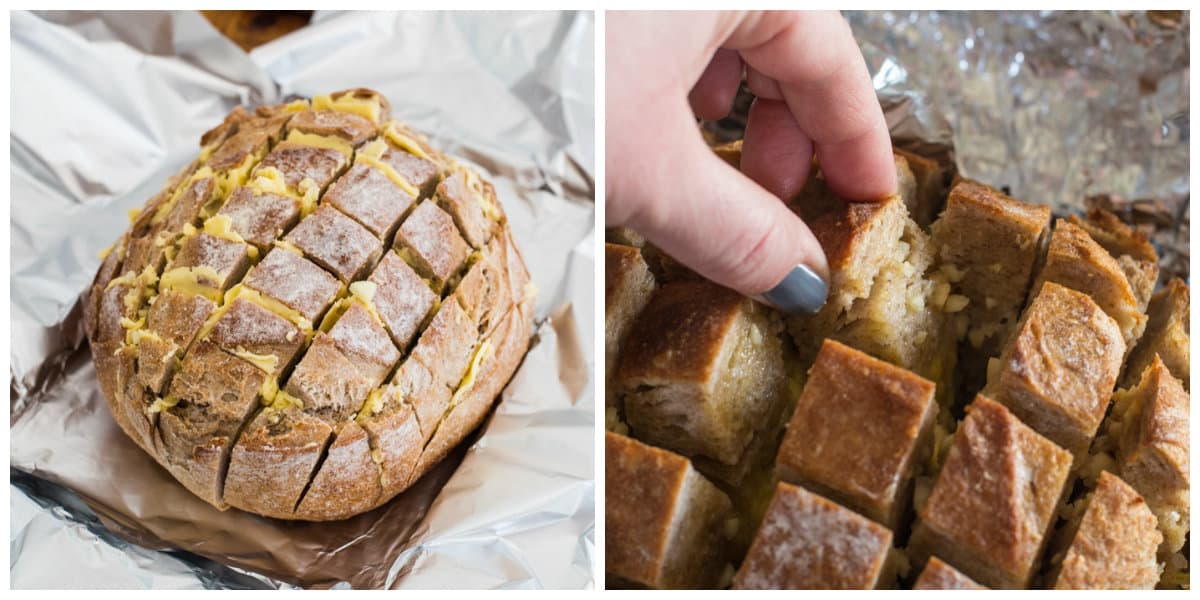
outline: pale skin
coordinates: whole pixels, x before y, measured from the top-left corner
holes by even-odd
[[[631,227],[691,269],[716,282],[752,296],[774,288],[796,264],[805,264],[827,279],[828,269],[824,253],[808,228],[780,200],[797,194],[806,180],[814,151],[832,190],[850,200],[876,201],[894,193],[897,185],[889,134],[862,56],[846,22],[835,12],[678,12],[608,12],[606,22],[606,225]],[[749,114],[740,173],[715,156],[703,141],[694,118],[719,119],[730,112],[743,70],[756,99]]]

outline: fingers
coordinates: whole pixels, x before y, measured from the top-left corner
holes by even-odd
[[[777,95],[783,98],[798,126],[811,140],[829,184],[839,195],[856,200],[880,199],[896,192],[896,177],[888,131],[864,61],[847,23],[836,13],[757,13],[741,19],[724,46],[739,51],[754,81],[770,97]],[[764,79],[777,81],[778,91],[774,90]]]
[[[761,295],[775,288],[802,264],[824,278],[828,270],[822,248],[802,221],[790,212],[778,198],[716,157],[704,144],[683,102],[646,117],[657,121],[656,134],[672,141],[671,151],[641,158],[641,164],[625,172],[636,172],[640,180],[622,184],[620,197],[608,196],[610,212],[625,216],[624,224],[640,232],[673,257],[705,277],[748,295]],[[625,157],[636,142],[609,139],[608,145],[617,144],[616,153]],[[823,286],[820,301],[824,300]]]
[[[689,94],[689,102],[694,113],[702,119],[716,120],[727,116],[731,110],[733,102],[740,84],[743,64],[737,52],[725,49],[718,49],[707,67]]]
[[[753,102],[750,110],[744,137],[741,171],[782,200],[787,200],[798,194],[805,184],[812,163],[813,143],[796,121],[785,103],[760,97]]]

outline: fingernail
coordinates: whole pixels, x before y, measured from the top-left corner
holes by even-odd
[[[818,275],[806,265],[800,264],[793,268],[782,281],[770,290],[762,294],[763,299],[780,310],[792,314],[814,314],[823,306],[826,301],[828,293],[827,283]]]

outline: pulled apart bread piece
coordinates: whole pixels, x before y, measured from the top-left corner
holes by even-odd
[[[1159,270],[1157,253],[1145,235],[1122,222],[1114,213],[1103,209],[1096,208],[1089,211],[1084,219],[1075,214],[1068,217],[1068,221],[1084,230],[1117,261],[1130,285],[1136,299],[1138,311],[1145,312],[1158,277]]]
[[[815,316],[788,318],[788,327],[804,361],[811,361],[825,338],[832,338],[935,381],[941,381],[953,368],[954,335],[948,315],[966,307],[966,298],[950,296],[939,272],[934,268],[932,248],[927,237],[907,215],[903,198],[895,197],[879,203],[850,203],[834,197],[829,208],[807,221],[826,254],[830,268],[829,297],[825,305]]]
[[[1148,321],[1146,330],[1129,356],[1121,382],[1122,387],[1132,387],[1157,355],[1173,376],[1181,381],[1185,389],[1190,389],[1190,290],[1186,283],[1178,278],[1173,278],[1154,294],[1148,305]]]
[[[359,89],[248,111],[238,108],[203,138],[200,156],[152,199],[102,263],[85,306],[85,323],[103,390],[118,425],[191,491],[220,509],[230,506],[282,519],[324,520],[346,518],[380,505],[413,483],[480,422],[525,353],[532,323],[532,285],[491,186],[391,118],[387,100],[374,91]]]
[[[733,589],[868,589],[893,587],[895,582],[893,567],[890,559],[892,532],[885,527],[805,489],[781,482],[777,488],[748,553],[733,581]]]
[[[947,458],[928,499],[919,510],[919,518],[908,547],[914,564],[923,564],[930,556],[937,555],[974,580],[991,588],[1023,588],[1028,586],[1035,573],[1064,491],[1072,455],[1021,422],[1001,404],[979,395],[968,408],[968,412],[955,435]]]
[[[782,480],[797,484],[837,501],[894,530],[898,527],[910,499],[915,465],[924,460],[929,450],[937,408],[933,383],[896,366],[884,362],[832,340],[825,340],[812,368],[778,453],[775,469]]]
[[[989,365],[988,382],[982,393],[1004,405],[1031,428],[1071,452],[1081,462],[1104,417],[1120,368],[1124,347],[1119,328],[1088,296],[1052,282],[1046,282],[1025,312],[999,358]]]
[[[913,586],[913,590],[978,590],[987,589],[944,562],[936,556],[931,556]]]
[[[1047,579],[1055,589],[1154,589],[1161,571],[1155,555],[1163,536],[1157,531],[1157,521],[1141,496],[1117,476],[1106,471],[1101,473],[1095,490],[1071,507],[1075,513],[1063,530],[1062,536],[1065,547],[1052,559],[1053,571]]]
[[[785,379],[778,318],[766,308],[730,290],[705,281],[675,281],[661,286],[641,313],[625,342],[616,377],[624,393],[624,413],[635,437],[689,456],[702,456],[726,467],[741,465],[755,436],[766,431],[771,415],[777,415],[784,400]],[[746,469],[717,469],[736,484]]]
[[[606,569],[611,587],[685,588],[689,589],[717,587],[730,558],[723,550],[736,527],[728,497],[692,468],[688,460],[678,455],[611,432],[605,432],[606,519],[605,527]]]
[[[950,191],[945,210],[931,228],[933,246],[949,284],[950,292],[968,299],[963,314],[966,326],[960,335],[966,339],[957,365],[968,388],[981,385],[986,358],[994,355],[1015,326],[1027,293],[1050,221],[1050,207],[1021,202],[985,185],[966,179],[958,181]]]

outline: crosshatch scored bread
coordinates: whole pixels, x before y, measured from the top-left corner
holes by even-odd
[[[532,328],[534,288],[491,184],[428,145],[425,139],[391,118],[388,100],[372,90],[356,89],[247,111],[239,107],[202,137],[200,154],[132,217],[132,227],[107,251],[85,302],[85,323],[104,397],[121,428],[194,494],[220,509],[233,507],[281,519],[328,520],[345,518],[379,506],[415,482],[479,423],[524,356]]]

